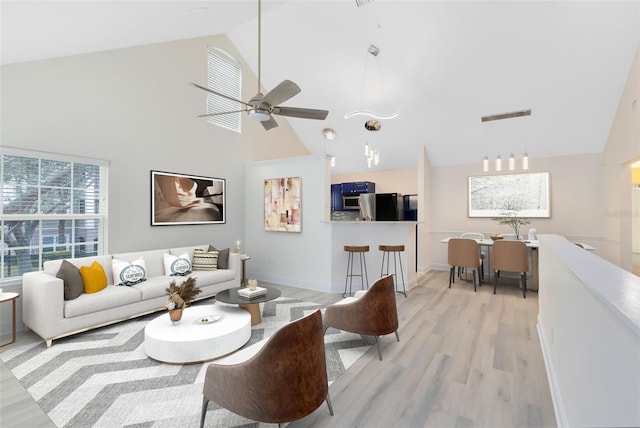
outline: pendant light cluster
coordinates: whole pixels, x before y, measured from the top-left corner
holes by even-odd
[[[491,115],[481,117],[481,121],[484,122],[507,119],[526,116],[531,116],[531,109],[523,110],[513,112]],[[509,157],[507,166],[509,171],[512,171],[516,169],[516,159],[512,151]],[[521,162],[522,170],[528,170],[529,167],[528,162],[528,154],[525,148]],[[485,153],[482,164],[484,173],[490,171],[490,162],[488,157]],[[495,171],[502,171],[502,159],[499,153],[495,160]]]
[[[370,146],[368,140],[365,144],[365,156],[367,163],[368,168],[371,168],[372,164],[376,166],[379,164],[379,153],[375,146]],[[378,132],[381,128],[381,123],[376,120],[371,119],[365,122],[364,126],[368,131],[373,132]]]

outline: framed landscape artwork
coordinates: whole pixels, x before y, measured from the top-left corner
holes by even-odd
[[[301,177],[286,177],[286,178],[264,179],[264,223],[266,232],[267,231],[301,232]]]
[[[468,177],[468,217],[498,217],[507,210],[517,211],[517,217],[536,218],[547,218],[551,216],[550,205],[550,179],[548,171],[538,173],[525,173],[494,175],[474,176]]]
[[[226,223],[225,205],[225,179],[156,171],[151,171],[151,225],[213,224]]]

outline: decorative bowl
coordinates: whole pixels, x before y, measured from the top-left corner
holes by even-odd
[[[491,238],[493,241],[500,240],[504,239],[504,237],[502,236],[491,236]]]

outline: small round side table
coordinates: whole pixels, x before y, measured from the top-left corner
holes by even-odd
[[[12,339],[10,342],[0,345],[2,347],[14,343],[16,340],[16,301],[19,296],[19,293],[15,292],[0,293],[0,303],[11,301],[12,303]]]

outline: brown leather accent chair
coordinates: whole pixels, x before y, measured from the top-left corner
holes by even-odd
[[[277,330],[271,337],[214,362],[207,367],[203,390],[203,401],[200,427],[203,427],[209,400],[241,416],[260,422],[281,424],[299,419],[313,412],[326,400],[331,416],[333,412],[328,393],[329,389],[327,377],[322,316],[321,311],[317,310],[311,314],[290,323]]]
[[[324,317],[325,331],[328,327],[363,335],[374,336],[377,344],[379,359],[382,360],[379,340],[379,336],[395,333],[398,342],[399,342],[398,329],[398,320],[393,275],[388,275],[375,281],[368,289],[356,292],[355,297],[348,297],[326,308]]]
[[[476,274],[478,278],[479,283],[479,273],[477,273],[480,267],[481,263],[479,247],[476,240],[467,238],[451,238],[448,242],[448,264],[450,265],[449,288],[451,288],[451,284],[455,281],[455,268],[468,268],[472,270],[472,274],[474,289],[474,291],[477,291],[476,282]]]
[[[495,295],[499,276],[501,271],[516,272],[520,273],[520,280],[523,293],[523,298],[526,298],[526,275],[529,268],[528,257],[528,250],[525,243],[521,241],[496,241],[493,245],[491,265],[494,272],[494,293]]]

